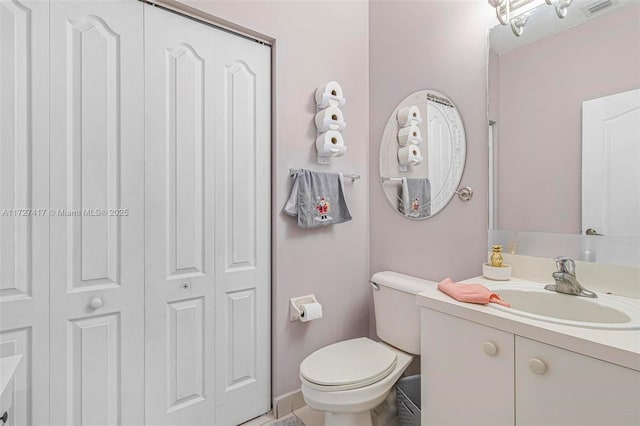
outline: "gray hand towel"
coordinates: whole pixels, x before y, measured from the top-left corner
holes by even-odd
[[[399,206],[399,211],[407,217],[418,218],[427,218],[430,214],[430,204],[431,198],[430,183],[428,178],[409,178],[403,177],[402,182]]]
[[[315,228],[345,222],[351,220],[351,216],[345,202],[342,174],[338,173],[316,172],[302,169],[294,172],[294,181],[290,196],[284,208],[284,212],[292,216],[297,216],[297,226],[304,228]]]

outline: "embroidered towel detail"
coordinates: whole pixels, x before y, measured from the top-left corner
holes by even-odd
[[[501,299],[499,295],[490,291],[488,288],[480,284],[462,284],[453,282],[450,278],[446,278],[437,285],[438,289],[457,300],[461,302],[466,302],[480,304],[496,303],[510,308],[510,304]]]
[[[411,178],[403,177],[400,189],[399,204],[399,211],[407,217],[418,218],[424,218],[430,216],[430,207],[431,197],[430,182],[428,178]]]
[[[345,222],[352,219],[344,198],[344,188],[343,177],[341,173],[318,172],[303,169],[295,171],[294,180],[290,196],[283,209],[286,214],[297,217],[297,226],[304,228],[316,228]]]

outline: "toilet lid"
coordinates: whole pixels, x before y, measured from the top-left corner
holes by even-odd
[[[321,348],[304,359],[300,366],[301,377],[314,384],[325,386],[337,386],[342,390],[358,388],[378,381],[387,376],[395,367],[397,354],[383,345],[366,338],[359,338],[340,342]]]

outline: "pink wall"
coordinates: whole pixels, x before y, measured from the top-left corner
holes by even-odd
[[[272,363],[272,390],[274,398],[299,389],[299,363],[317,348],[341,340],[368,334],[369,268],[369,116],[368,5],[366,1],[252,1],[182,0],[181,3],[237,25],[273,38],[274,78],[273,200]],[[363,176],[359,181],[346,183],[346,199],[353,218],[351,222],[317,230],[302,230],[296,227],[294,219],[281,213],[290,189],[289,167],[354,172]],[[348,102],[343,109],[348,126],[343,133],[348,149],[346,156],[334,160],[330,167],[317,165],[313,143],[316,135],[313,119],[315,108],[313,97],[316,86],[331,80],[337,80],[343,87]],[[289,298],[314,293],[324,308],[324,318],[307,324],[288,321]]]
[[[492,12],[486,1],[379,1],[371,0],[369,14],[370,36],[370,130],[371,138],[370,161],[371,185],[371,271],[392,270],[427,279],[438,280],[448,276],[458,279],[480,274],[482,262],[486,260],[488,211],[487,202],[488,173],[486,84],[487,50],[487,30]],[[409,94],[420,89],[435,89],[447,95],[459,109],[465,128],[467,140],[467,154],[462,186],[471,186],[474,191],[473,200],[464,203],[455,197],[445,209],[434,217],[421,221],[413,221],[402,217],[391,208],[384,196],[379,180],[379,143],[386,123],[397,104]]]
[[[488,117],[498,122],[499,129],[498,228],[510,230],[581,233],[581,109],[583,101],[633,89],[640,88],[640,3],[602,16],[591,22],[509,52],[499,57],[499,117]]]

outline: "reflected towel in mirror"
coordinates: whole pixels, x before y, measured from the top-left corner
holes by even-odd
[[[427,218],[430,214],[430,207],[431,197],[430,182],[428,178],[413,178],[403,177],[400,190],[398,210],[407,217],[416,218]]]
[[[292,175],[294,180],[290,196],[283,209],[286,214],[297,217],[297,226],[304,228],[316,228],[345,222],[352,219],[345,200],[344,193],[343,175],[341,173],[317,172],[304,169],[294,171]]]

